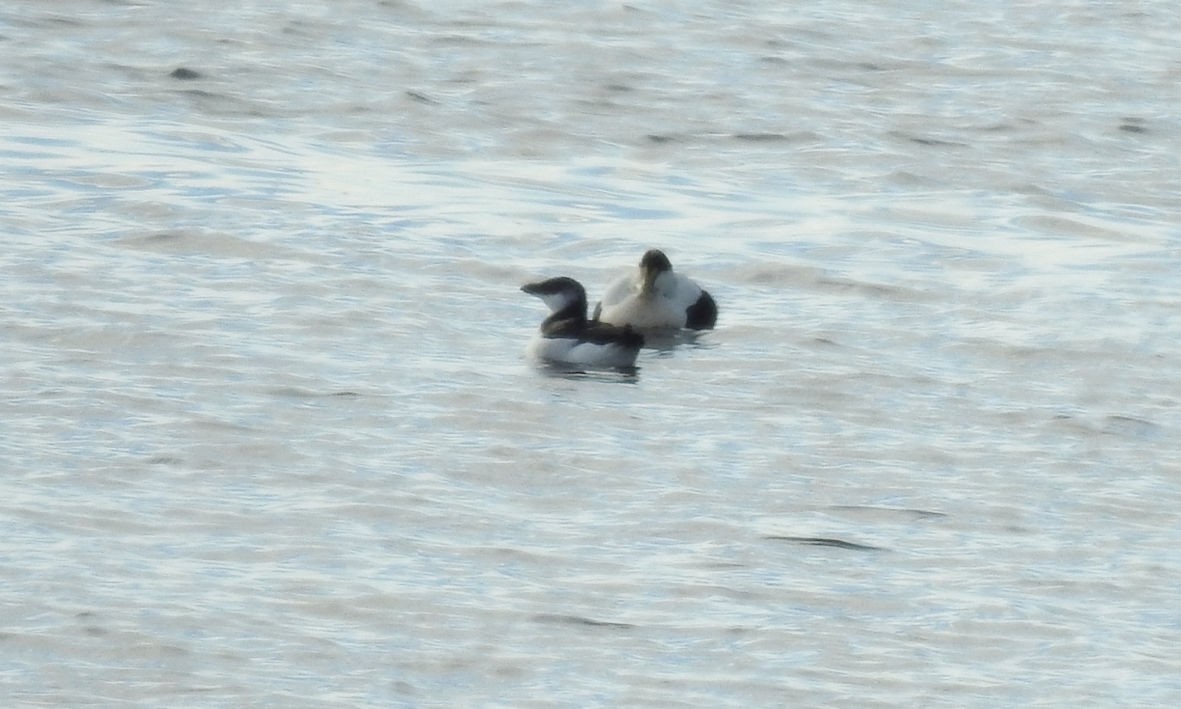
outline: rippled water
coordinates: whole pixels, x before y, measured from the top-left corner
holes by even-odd
[[[1167,3],[952,3],[873,8],[854,3],[216,2],[183,9],[170,2],[15,2],[0,10],[0,123],[3,316],[0,688],[11,705],[440,706],[1167,706],[1181,700],[1175,653],[1181,640],[1179,279],[1181,268],[1181,60],[1176,9]],[[537,276],[574,275],[594,293],[653,245],[708,287],[722,306],[718,330],[642,354],[637,374],[563,375],[534,369],[521,354],[544,309],[516,288]]]

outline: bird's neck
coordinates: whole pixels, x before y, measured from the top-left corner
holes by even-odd
[[[567,322],[582,323],[586,322],[586,311],[587,307],[585,301],[573,301],[562,308],[554,312],[545,319],[542,324],[543,328],[549,325],[560,322]]]

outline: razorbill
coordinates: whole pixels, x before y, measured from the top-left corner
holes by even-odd
[[[617,326],[603,322],[587,321],[587,294],[580,283],[570,277],[556,277],[522,286],[520,290],[540,298],[549,307],[551,314],[545,319],[527,347],[526,353],[536,359],[566,364],[599,367],[633,367],[644,340],[642,335],[629,326]]]

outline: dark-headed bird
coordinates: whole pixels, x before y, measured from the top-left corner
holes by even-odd
[[[595,367],[633,367],[644,340],[642,335],[629,326],[619,326],[587,320],[587,298],[585,290],[579,282],[569,277],[556,277],[522,286],[520,290],[540,298],[549,307],[551,314],[545,319],[527,347],[526,353],[535,359],[565,364]]]

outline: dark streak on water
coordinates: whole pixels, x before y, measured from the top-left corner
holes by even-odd
[[[540,614],[534,617],[537,622],[567,625],[571,625],[622,630],[636,628],[633,624],[610,621],[603,621],[579,616],[555,614]]]
[[[887,551],[885,548],[866,544],[851,542],[834,538],[770,535],[763,538],[774,541],[786,541],[804,545],[829,547],[855,551]]]

